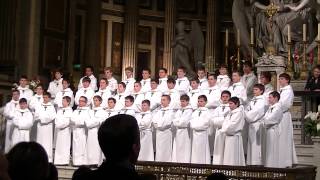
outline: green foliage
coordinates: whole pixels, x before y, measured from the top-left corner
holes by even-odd
[[[311,136],[320,136],[320,129],[318,132],[317,127],[317,121],[313,121],[309,118],[307,118],[305,122],[304,127],[306,135]]]

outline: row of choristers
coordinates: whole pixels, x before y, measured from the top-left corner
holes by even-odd
[[[234,71],[230,80],[225,66],[220,67],[218,76],[211,74],[207,76],[204,69],[197,69],[198,78],[189,80],[183,67],[177,69],[177,79],[168,78],[167,71],[164,67],[159,70],[159,79],[150,79],[151,73],[147,68],[142,71],[142,81],[136,81],[133,77],[133,69],[129,67],[125,69],[126,79],[118,83],[112,74],[112,68],[105,68],[104,77],[99,80],[99,88],[97,88],[97,79],[93,76],[93,67],[86,67],[84,77],[80,79],[76,94],[69,88],[70,82],[62,77],[62,72],[56,71],[54,79],[45,93],[41,84],[35,88],[35,95],[27,86],[27,78],[21,76],[18,89],[12,92],[12,101],[6,105],[4,113],[7,120],[6,145],[6,152],[17,143],[23,141],[38,141],[48,153],[49,161],[59,165],[70,164],[70,149],[72,149],[72,165],[93,165],[100,164],[104,158],[100,150],[97,136],[98,128],[107,118],[119,114],[128,114],[136,117],[140,130],[141,148],[139,160],[146,161],[177,162],[185,163],[239,165],[264,165],[268,167],[289,167],[296,163],[291,116],[289,111],[293,101],[293,92],[290,84],[290,76],[282,74],[279,80],[281,87],[280,93],[273,91],[270,73],[261,73],[259,85],[250,63],[245,63],[242,78],[238,71]]]

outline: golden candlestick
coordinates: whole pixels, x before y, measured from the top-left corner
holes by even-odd
[[[303,81],[304,80],[307,78],[307,56],[306,51],[307,45],[307,41],[303,41],[303,57],[302,68],[300,77]]]
[[[250,43],[251,57],[251,63],[254,67],[254,56],[253,58],[254,54],[254,44],[252,43]]]
[[[238,45],[237,48],[237,69],[240,70],[240,57],[241,59],[240,54],[240,45]]]
[[[288,72],[292,72],[292,64],[291,55],[292,57],[291,50],[291,45],[292,45],[291,41],[287,43],[288,53],[287,69]]]

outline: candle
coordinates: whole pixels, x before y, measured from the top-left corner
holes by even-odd
[[[226,29],[225,40],[225,46],[228,47],[228,46],[229,36],[228,38],[229,34],[228,29]]]
[[[288,25],[288,43],[291,43],[291,27],[292,26]]]
[[[240,31],[241,30],[237,29],[237,45],[240,46]]]
[[[318,23],[318,37],[317,39],[320,43],[320,23]]]
[[[306,24],[303,24],[303,41],[306,42]]]
[[[250,37],[250,42],[253,46],[254,42],[254,29],[252,28],[250,29],[250,33],[251,37],[250,35],[251,39]]]

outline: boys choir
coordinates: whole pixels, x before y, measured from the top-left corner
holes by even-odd
[[[280,92],[274,91],[271,82],[271,74],[264,72],[261,76],[261,84],[257,84],[257,78],[252,71],[251,63],[246,62],[243,67],[244,75],[237,71],[232,72],[232,78],[228,76],[226,67],[222,65],[219,70],[219,75],[210,74],[206,76],[205,70],[201,68],[197,70],[198,77],[190,80],[186,77],[186,69],[180,66],[177,70],[177,79],[169,78],[165,67],[159,70],[159,79],[150,79],[151,73],[149,69],[143,69],[142,74],[142,81],[136,81],[133,76],[133,68],[128,66],[125,70],[125,80],[119,83],[112,75],[112,69],[108,67],[104,69],[105,76],[98,81],[94,76],[92,67],[85,67],[85,76],[80,79],[77,91],[75,95],[71,89],[69,80],[63,79],[61,71],[56,71],[47,91],[40,84],[35,88],[35,95],[28,87],[26,77],[22,76],[19,82],[19,88],[12,90],[12,100],[5,105],[4,115],[7,120],[5,152],[20,141],[36,141],[42,145],[46,151],[50,161],[57,165],[67,165],[70,161],[70,150],[72,149],[72,164],[76,166],[85,165],[99,165],[104,158],[99,147],[97,135],[98,128],[107,118],[119,114],[128,114],[136,117],[140,130],[141,149],[139,157],[140,161],[153,161],[170,162],[244,166],[245,165],[263,165],[267,167],[274,167],[285,168],[297,163],[293,139],[292,121],[290,111],[294,96],[290,81],[290,76],[285,73],[280,75],[279,82],[281,87]]]

